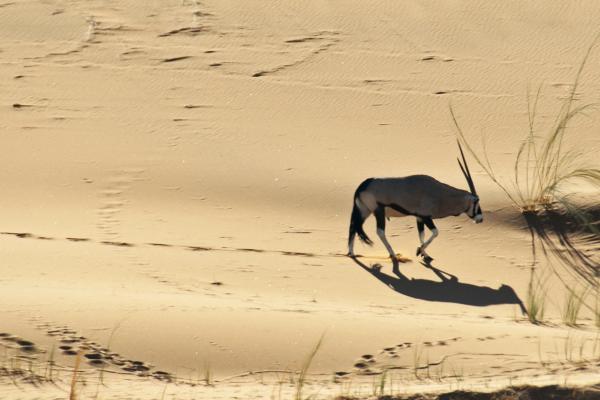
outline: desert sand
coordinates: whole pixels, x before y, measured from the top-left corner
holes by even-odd
[[[353,191],[365,177],[428,174],[456,187],[467,188],[456,162],[456,139],[448,104],[477,148],[484,134],[497,175],[510,182],[514,155],[527,128],[527,91],[541,86],[538,123],[550,126],[597,31],[600,9],[598,2],[412,2],[162,1],[5,0],[0,6],[0,163],[0,302],[2,371],[19,369],[47,379],[50,359],[53,382],[4,373],[0,378],[0,395],[8,400],[68,398],[78,351],[80,363],[75,385],[78,398],[143,399],[293,398],[298,372],[321,336],[323,340],[309,369],[303,395],[326,399],[339,395],[370,395],[386,370],[386,394],[463,389],[490,390],[514,384],[586,384],[598,381],[600,348],[592,311],[584,307],[577,327],[568,327],[561,318],[569,275],[548,274],[545,324],[531,325],[516,303],[526,299],[532,262],[530,235],[517,211],[473,160],[469,160],[485,214],[485,223],[474,225],[465,215],[436,221],[441,233],[429,248],[435,266],[456,278],[444,281],[415,256],[418,240],[414,218],[393,219],[386,228],[393,247],[406,258],[399,268],[406,279],[397,278],[370,218],[365,226],[376,246],[357,245],[358,263],[345,256]],[[571,144],[590,151],[589,162],[600,148],[600,114],[594,111],[572,125]],[[600,97],[599,48],[591,53],[577,96],[595,103]],[[589,195],[590,189],[582,184],[576,191]],[[537,267],[548,268],[542,256]]]

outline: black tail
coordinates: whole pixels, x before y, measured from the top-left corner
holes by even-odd
[[[373,244],[372,240],[366,234],[363,229],[363,224],[365,219],[363,217],[360,210],[356,204],[357,200],[360,201],[358,197],[361,192],[366,189],[371,180],[372,179],[367,179],[358,187],[355,193],[353,207],[351,217],[349,232],[349,243],[356,233],[359,236],[360,240],[369,245]]]

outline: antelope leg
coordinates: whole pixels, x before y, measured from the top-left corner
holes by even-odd
[[[418,220],[419,235],[422,245],[417,249],[417,255],[422,254],[425,259],[433,260],[426,252],[425,250],[438,235],[438,231],[431,217],[420,218],[421,221]],[[421,224],[425,224],[432,233],[431,237],[423,243],[424,235],[424,229]]]
[[[424,226],[423,220],[419,217],[417,217],[417,226],[419,237],[419,241],[420,239],[421,246],[419,247],[417,249],[416,255],[419,256],[422,252],[422,248],[420,247],[423,245],[424,241]]]
[[[382,206],[378,206],[374,213],[376,218],[377,226],[377,233],[382,242],[386,248],[392,260],[396,260],[396,255],[393,249],[387,240],[385,233],[385,208]]]

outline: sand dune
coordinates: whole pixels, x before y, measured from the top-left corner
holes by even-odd
[[[0,390],[8,398],[62,398],[69,392],[76,354],[81,350],[80,397],[133,398],[287,398],[293,396],[297,372],[321,335],[325,338],[312,363],[304,394],[326,399],[338,395],[370,395],[386,370],[389,391],[409,393],[467,388],[490,390],[513,384],[587,384],[598,378],[598,338],[591,310],[583,309],[577,328],[567,327],[561,319],[566,293],[561,279],[571,283],[572,275],[549,275],[545,325],[531,325],[518,304],[526,301],[532,257],[528,231],[518,213],[472,159],[471,166],[485,213],[485,224],[474,225],[464,216],[439,221],[440,236],[430,248],[435,269],[425,268],[414,254],[419,240],[412,217],[388,223],[388,237],[404,258],[397,277],[382,245],[356,247],[361,259],[344,258],[353,191],[365,177],[428,174],[457,187],[467,187],[456,163],[455,135],[448,108],[451,103],[466,133],[478,145],[481,134],[487,135],[489,155],[501,179],[510,181],[514,157],[527,126],[527,90],[542,86],[537,121],[550,128],[585,52],[596,35],[600,7],[591,0],[572,4],[459,2],[431,3],[353,2],[299,4],[285,1],[48,1],[26,0],[0,3],[0,132],[2,143],[0,307],[2,319]],[[598,116],[595,110],[573,124],[569,143],[590,151],[583,161],[592,161],[599,147]],[[576,97],[594,102],[600,96],[599,51],[593,51]],[[48,383],[48,359],[55,361],[53,383]],[[366,231],[375,238],[374,221],[368,220]]]

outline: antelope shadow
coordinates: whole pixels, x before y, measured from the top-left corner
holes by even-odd
[[[381,271],[381,265],[377,264],[370,267],[353,257],[354,262],[377,279],[396,292],[413,298],[430,301],[464,304],[474,306],[484,306],[506,304],[518,304],[523,314],[527,316],[527,310],[512,287],[504,284],[497,289],[460,282],[456,276],[448,273],[428,263],[420,262],[423,266],[431,270],[441,281],[436,281],[424,279],[410,279],[399,271],[398,262],[394,261],[394,272],[397,277],[386,274]]]

